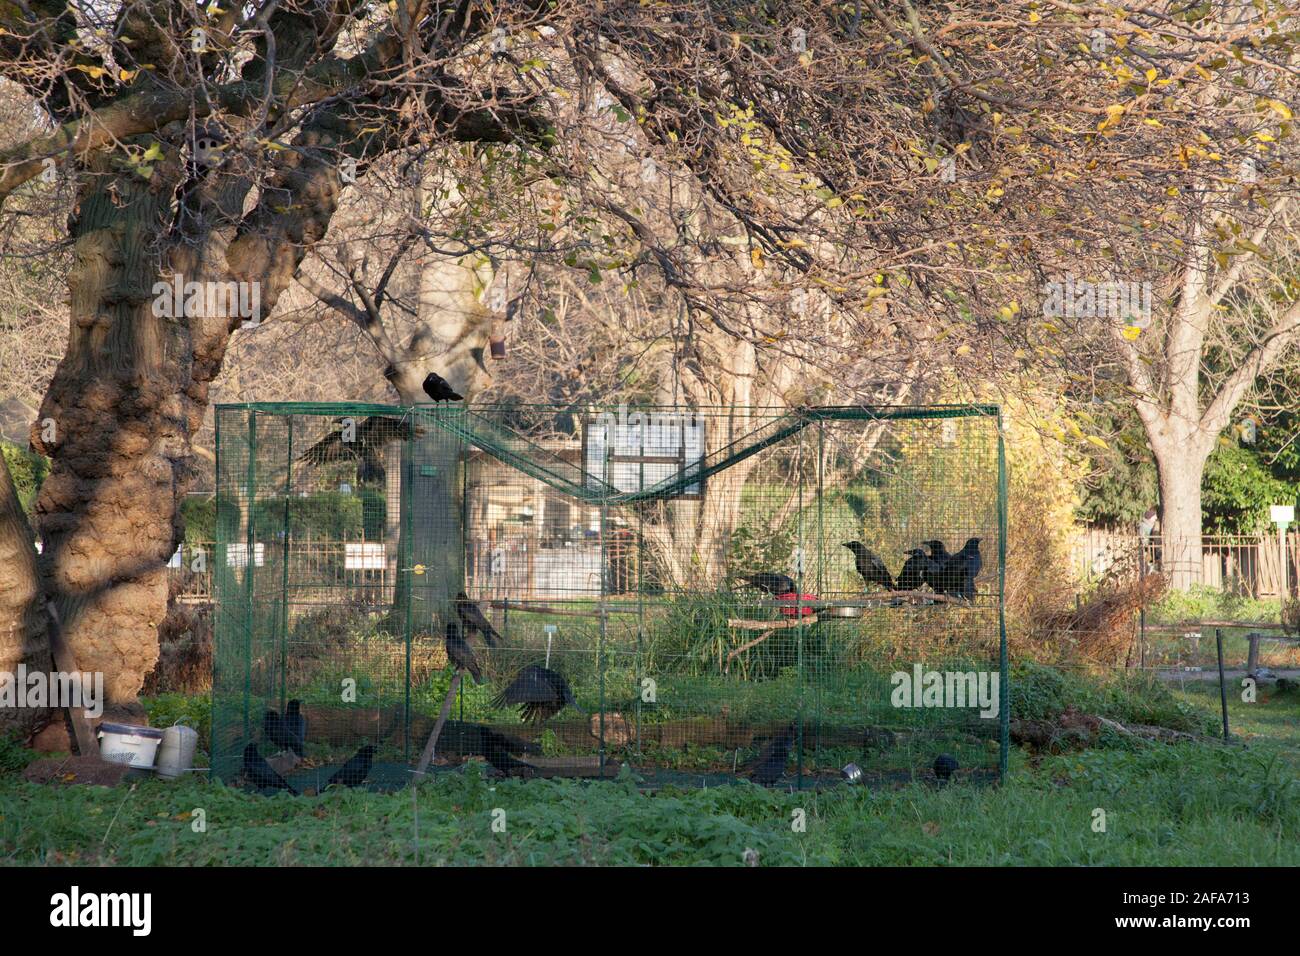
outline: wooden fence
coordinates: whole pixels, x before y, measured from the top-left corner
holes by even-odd
[[[1287,536],[1285,566],[1277,533],[1258,535],[1203,535],[1200,565],[1193,569],[1197,583],[1244,597],[1255,598],[1277,597],[1288,590],[1294,594],[1297,584],[1297,571],[1300,567],[1300,534],[1291,531]],[[1095,580],[1118,560],[1137,555],[1142,545],[1138,534],[1086,528],[1078,533],[1074,546],[1074,562],[1084,580]],[[1159,570],[1162,553],[1160,536],[1154,535],[1146,546],[1147,565],[1154,570]],[[1282,569],[1287,568],[1287,583],[1283,582]]]

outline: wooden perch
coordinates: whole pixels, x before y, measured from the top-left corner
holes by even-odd
[[[817,617],[815,613],[801,619],[794,617],[783,620],[762,620],[728,619],[727,624],[732,629],[753,631],[758,630],[778,630],[791,628],[804,624],[812,624],[817,623]]]
[[[801,619],[792,617],[787,620],[769,621],[758,621],[739,619],[728,619],[728,626],[734,629],[751,631],[756,630],[762,631],[758,637],[736,648],[728,653],[723,669],[724,674],[729,673],[730,664],[738,655],[766,640],[777,630],[789,629],[804,624],[812,624],[817,622],[816,614]]]
[[[437,741],[448,718],[452,704],[461,682],[464,672],[458,669],[454,675],[436,723],[423,750],[416,769],[417,775],[425,775],[433,758]]]
[[[625,613],[629,614],[637,612],[629,608],[607,606],[602,610],[598,605],[595,610],[587,611],[565,610],[546,605],[499,601],[490,601],[491,608],[514,611],[522,613],[539,613],[548,615],[574,617],[599,617],[605,614]]]

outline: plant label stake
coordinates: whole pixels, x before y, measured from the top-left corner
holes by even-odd
[[[557,630],[557,626],[553,624],[544,625],[544,630],[547,636],[547,645],[545,666],[549,668],[552,645],[553,638]]]

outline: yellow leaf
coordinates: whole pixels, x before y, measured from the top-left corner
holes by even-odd
[[[1139,326],[1125,326],[1121,331],[1122,336],[1129,341],[1135,341],[1139,336],[1142,330]]]
[[[1158,75],[1158,70],[1151,68],[1146,70],[1144,75],[1149,83],[1154,82]]]
[[[1293,112],[1286,104],[1279,100],[1275,99],[1268,100],[1268,106],[1274,111],[1280,115],[1285,119],[1290,120],[1293,116]]]
[[[765,264],[763,258],[762,252],[760,248],[756,246],[751,248],[750,258],[754,268],[759,270],[763,269]]]

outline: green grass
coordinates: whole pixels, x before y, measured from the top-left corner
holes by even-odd
[[[765,865],[1040,864],[1199,865],[1300,865],[1300,786],[1276,759],[1211,745],[1150,746],[1134,750],[1103,750],[1048,759],[1035,769],[1018,769],[1003,788],[912,786],[880,792],[852,789],[791,795],[744,786],[641,794],[631,781],[591,784],[568,781],[508,781],[492,785],[473,768],[394,795],[348,792],[308,798],[266,798],[193,780],[171,785],[150,779],[133,788],[68,787],[55,790],[11,780],[0,786],[0,864],[222,865],[361,864],[740,864],[745,849],[756,849]],[[194,810],[205,812],[207,832],[193,832]],[[494,810],[504,811],[505,832],[493,831]],[[1098,808],[1106,813],[1105,833],[1092,828]],[[800,815],[807,821],[803,833],[793,826]]]
[[[1112,741],[1104,748],[1034,760],[1016,750],[1005,786],[955,786],[940,790],[923,784],[873,791],[843,787],[820,793],[787,794],[744,784],[706,790],[640,792],[631,779],[609,782],[486,780],[474,764],[396,794],[333,792],[314,797],[261,797],[194,778],[171,784],[151,779],[110,789],[85,786],[43,787],[18,780],[14,760],[0,761],[0,782],[0,864],[224,865],[355,864],[740,864],[745,848],[756,849],[764,865],[1300,865],[1300,693],[1270,693],[1251,705],[1232,697],[1230,718],[1241,741],[1228,747],[1213,741],[1174,745]],[[1207,685],[1154,693],[1150,712],[1212,724],[1218,707],[1217,688]],[[1086,691],[1084,679],[1069,675],[1064,686],[1039,674],[1023,680],[1022,703],[1049,715],[1059,702],[1052,694]],[[1089,692],[1116,712],[1140,708],[1136,687],[1100,684]],[[493,831],[493,810],[504,810],[505,832]],[[193,831],[195,809],[205,812],[206,832]],[[1105,812],[1105,833],[1094,830],[1098,809]],[[801,833],[792,826],[801,814],[807,825]]]

